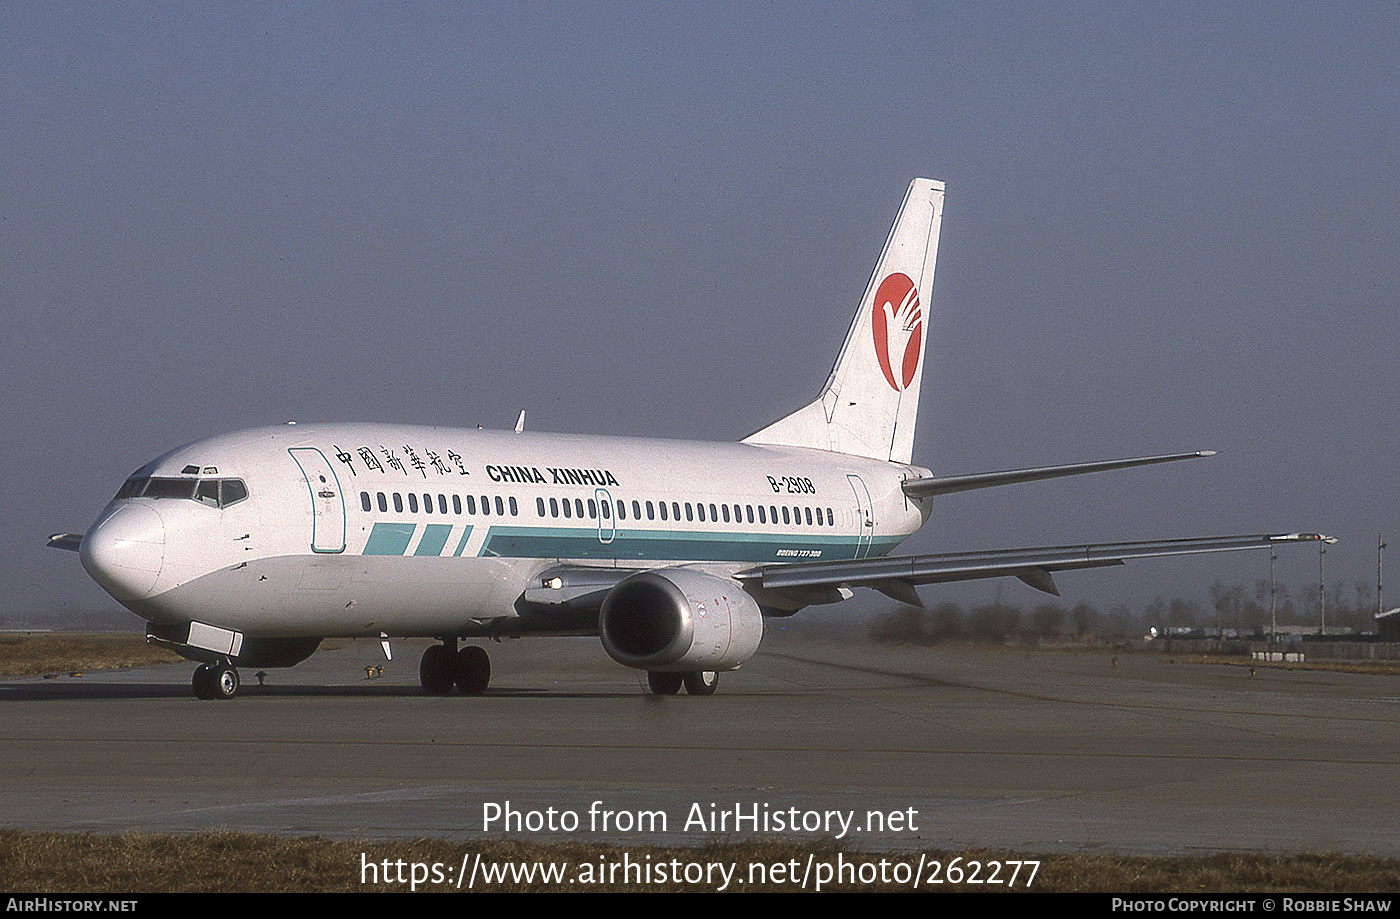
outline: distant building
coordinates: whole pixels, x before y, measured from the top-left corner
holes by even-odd
[[[1382,641],[1400,641],[1400,607],[1397,607],[1377,615],[1376,619],[1378,632]]]

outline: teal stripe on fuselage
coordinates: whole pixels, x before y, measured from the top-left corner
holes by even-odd
[[[596,530],[572,530],[560,528],[492,527],[483,544],[480,555],[505,557],[641,560],[681,559],[699,561],[788,562],[810,560],[839,560],[856,558],[857,538],[840,536],[820,536],[812,534],[708,533],[651,530],[629,531],[619,527],[611,543],[600,543]],[[871,543],[869,555],[882,555],[894,547],[896,541],[877,541]]]
[[[473,529],[473,526],[466,526],[459,542],[453,553],[453,557],[460,557],[469,539]]]
[[[362,554],[367,555],[404,555],[417,525],[411,523],[375,523]]]
[[[427,524],[425,528],[424,534],[413,554],[417,556],[440,556],[452,529],[452,524]]]

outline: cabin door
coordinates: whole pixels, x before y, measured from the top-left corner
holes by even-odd
[[[855,558],[863,558],[868,555],[875,528],[872,502],[867,487],[859,475],[848,474],[847,478],[853,490],[856,501],[856,514],[857,538]]]
[[[336,473],[319,449],[312,447],[296,447],[288,451],[299,466],[309,491],[312,511],[312,532],[311,549],[317,553],[339,553],[345,550],[346,516],[344,500]]]

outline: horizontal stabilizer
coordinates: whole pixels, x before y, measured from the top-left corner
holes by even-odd
[[[1197,451],[1195,452],[1135,458],[952,476],[938,476],[907,479],[901,484],[905,494],[912,498],[925,498],[948,493],[1076,475],[1142,466],[1216,455],[1214,451]]]
[[[84,534],[61,533],[51,535],[48,540],[47,546],[53,548],[71,551],[79,551],[80,545]]]

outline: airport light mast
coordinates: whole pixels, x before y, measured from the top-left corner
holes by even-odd
[[[1326,548],[1325,541],[1319,541],[1319,586],[1320,608],[1320,626],[1319,637],[1325,636],[1325,558]]]
[[[1377,586],[1377,607],[1376,611],[1377,623],[1384,609],[1383,604],[1383,590],[1382,575],[1383,553],[1386,546],[1383,537],[1383,533],[1378,533],[1378,563]]]
[[[1271,547],[1270,556],[1270,613],[1271,619],[1269,648],[1270,652],[1276,641],[1276,608],[1275,575],[1276,550]]]

